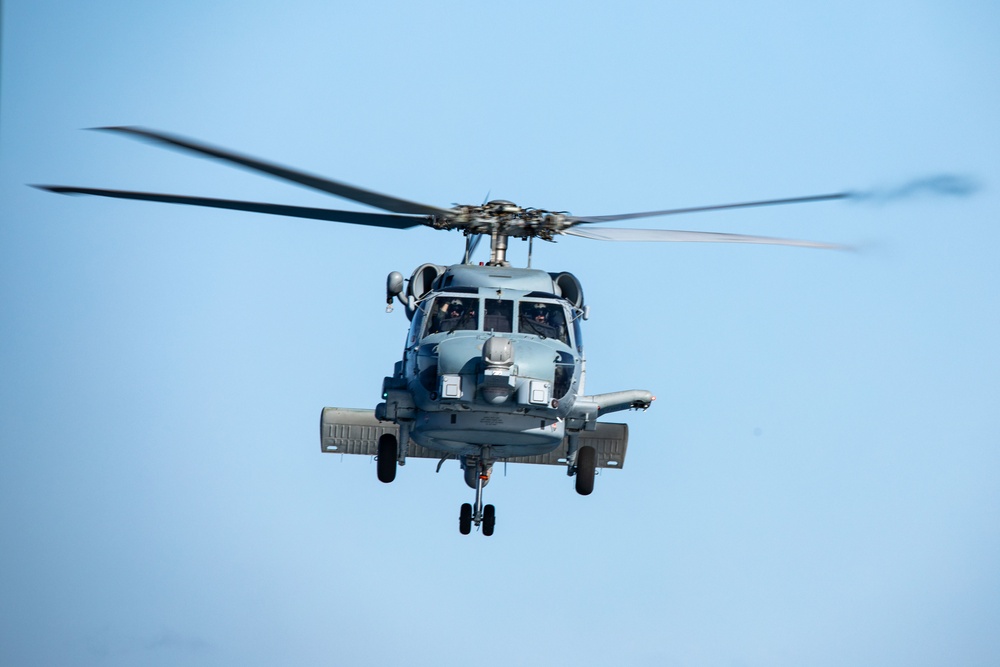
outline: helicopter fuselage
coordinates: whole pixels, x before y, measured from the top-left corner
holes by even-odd
[[[595,429],[597,414],[632,407],[648,407],[649,392],[618,392],[602,405],[584,394],[585,364],[580,323],[586,314],[580,282],[569,273],[551,274],[539,270],[463,264],[449,267],[423,266],[413,273],[405,302],[411,322],[401,363],[397,363],[394,375],[384,380],[383,402],[376,410],[377,418],[397,423],[401,430],[400,462],[405,461],[407,436],[420,446],[448,455],[485,457],[492,459],[538,455],[553,451],[576,432]]]

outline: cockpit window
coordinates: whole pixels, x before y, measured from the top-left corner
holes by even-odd
[[[522,301],[519,305],[518,332],[536,335],[546,338],[553,338],[569,345],[565,315],[562,307],[556,304],[528,301]]]
[[[484,330],[499,333],[512,333],[513,309],[513,301],[509,300],[493,299],[485,299],[485,306]]]
[[[478,298],[444,296],[435,298],[430,315],[430,322],[427,334],[466,330],[476,330],[478,325]]]
[[[573,316],[572,322],[574,333],[574,339],[577,349],[582,353],[583,348],[581,320],[582,320],[582,313],[578,313]]]
[[[417,306],[411,323],[410,332],[409,345],[413,345],[419,338],[423,329],[423,326],[426,313],[427,303],[423,302]]]

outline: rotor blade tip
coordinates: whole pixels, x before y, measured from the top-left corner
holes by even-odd
[[[30,186],[41,190],[61,195],[74,196],[84,194],[75,188],[67,186],[43,185],[32,185]]]
[[[885,204],[924,197],[951,197],[964,198],[973,196],[981,189],[982,185],[976,178],[967,175],[943,173],[912,179],[904,183],[889,187],[880,187],[867,190],[857,190],[850,193],[852,200],[881,204]]]
[[[100,126],[96,127],[86,128],[86,129],[94,131],[116,132],[133,133],[142,133],[143,131],[141,127],[137,126]]]

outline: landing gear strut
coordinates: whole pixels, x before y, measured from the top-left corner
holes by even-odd
[[[490,504],[483,505],[482,498],[483,488],[489,479],[491,466],[484,463],[482,458],[476,457],[465,462],[466,481],[472,486],[472,478],[474,473],[476,495],[474,504],[464,503],[460,508],[459,526],[461,534],[466,535],[470,533],[473,525],[482,528],[483,535],[488,536],[493,535],[495,524],[495,507]]]

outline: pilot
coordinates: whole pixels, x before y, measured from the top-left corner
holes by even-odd
[[[524,328],[527,332],[536,334],[545,337],[555,337],[557,333],[556,329],[552,326],[550,313],[549,309],[546,305],[539,303],[530,308],[526,314]]]
[[[467,312],[465,305],[461,299],[456,298],[445,302],[441,307],[437,315],[438,321],[438,331],[446,332],[468,328],[470,318],[474,318],[474,313],[470,308]]]

